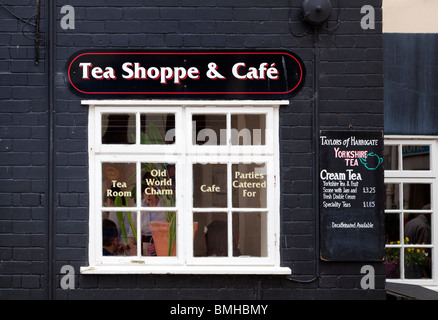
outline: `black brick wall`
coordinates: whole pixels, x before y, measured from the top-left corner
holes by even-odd
[[[290,32],[301,33],[307,28],[299,19],[299,1],[291,0],[86,0],[58,0],[51,19],[55,19],[54,52],[50,51],[50,35],[46,18],[51,12],[43,0],[41,27],[42,36],[39,66],[34,63],[34,28],[19,21],[0,6],[0,120],[0,299],[87,299],[91,298],[160,299],[373,299],[384,298],[384,264],[373,264],[377,273],[376,290],[361,290],[360,285],[362,263],[329,263],[318,260],[315,244],[315,215],[313,184],[313,123],[317,115],[321,129],[383,129],[383,57],[381,27],[381,0],[353,1],[332,0],[334,10],[326,28],[321,28],[315,37],[312,29],[305,37],[296,37]],[[184,49],[286,49],[297,53],[305,62],[307,73],[306,84],[289,106],[281,109],[281,189],[282,265],[291,267],[294,275],[290,278],[278,276],[99,275],[79,275],[79,267],[87,265],[88,225],[88,202],[87,107],[81,105],[80,98],[71,93],[64,82],[66,60],[76,51],[89,48]],[[36,11],[35,0],[3,0],[2,4],[27,21]],[[376,8],[376,30],[362,30],[360,8],[366,4]],[[75,30],[63,30],[60,25],[62,5],[73,5],[75,9]],[[61,267],[67,264],[75,268],[75,290],[60,289]],[[314,93],[313,83],[314,51],[319,63],[319,88]],[[313,97],[319,97],[319,114],[314,114]],[[49,67],[48,55],[54,58],[53,69]],[[54,91],[49,88],[52,80]]]

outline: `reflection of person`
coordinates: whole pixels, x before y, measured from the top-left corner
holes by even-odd
[[[119,229],[114,221],[107,219],[102,219],[102,229],[103,251],[103,256],[126,255],[134,255],[136,251],[131,248],[133,247],[123,245],[119,241]]]
[[[407,222],[404,227],[405,231],[405,235],[409,240],[409,244],[431,244],[431,234],[430,219],[430,215],[426,215],[420,214],[415,217]],[[430,255],[427,255],[425,265],[424,263],[422,272],[424,277],[429,278],[431,274],[431,262]],[[423,207],[423,210],[430,210],[430,204]],[[427,249],[428,253],[431,251]]]
[[[108,219],[116,224],[117,229],[118,233],[118,240],[121,245],[127,245],[122,235],[122,231],[117,217],[117,213],[114,211],[107,211],[102,213],[102,218],[104,219]],[[116,197],[111,195],[111,196],[110,196],[106,194],[105,193],[103,201],[103,205],[104,207],[113,208],[115,207],[115,201]],[[129,225],[129,221],[127,217],[127,214],[123,214],[124,225],[126,229],[130,229]],[[111,187],[111,194],[121,191],[121,189],[117,187]],[[123,196],[122,201],[127,203],[127,201]]]
[[[430,224],[427,217],[424,215],[419,215],[409,221],[405,225],[405,236],[409,238],[409,243],[414,244],[431,244],[431,231]]]
[[[106,207],[115,207],[115,196],[104,194],[103,201],[103,206]],[[112,192],[116,192],[120,191],[120,188],[115,187],[111,187],[111,193],[112,195]],[[108,218],[110,212],[103,212],[104,216],[104,218]]]
[[[206,238],[207,252],[207,256],[228,256],[228,252],[227,227],[227,222],[225,221],[215,220],[207,226]],[[233,256],[239,256],[240,253],[233,240]]]
[[[142,212],[142,242],[147,248],[147,253],[145,252],[142,254],[152,256],[156,256],[156,252],[151,230],[149,226],[151,222],[156,221],[160,221],[165,222],[166,220],[164,212]],[[142,201],[142,206],[155,207],[160,207],[161,203],[156,195],[145,194],[145,198]]]
[[[112,221],[107,219],[103,219],[105,220],[102,220],[102,227],[103,249],[103,256],[112,256],[117,254],[120,249],[120,246],[118,240],[118,232],[116,224]]]

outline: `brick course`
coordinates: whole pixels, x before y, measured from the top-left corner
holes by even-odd
[[[306,27],[298,20],[299,4],[286,0],[123,0],[74,0],[76,30],[62,30],[60,8],[71,1],[56,1],[56,17],[55,69],[51,73],[55,86],[54,139],[53,143],[55,159],[53,195],[49,194],[46,165],[49,151],[48,105],[46,64],[48,36],[46,28],[47,2],[42,2],[42,38],[40,64],[34,65],[34,42],[26,38],[34,36],[32,25],[26,26],[22,35],[23,24],[1,8],[0,49],[0,120],[0,253],[0,298],[36,299],[47,298],[49,291],[47,277],[51,277],[55,299],[91,298],[164,299],[314,299],[337,298],[341,299],[384,298],[384,266],[375,264],[377,274],[377,290],[367,291],[359,289],[361,263],[327,263],[319,261],[319,274],[315,279],[315,214],[312,176],[313,94],[313,54],[315,46],[319,63],[319,121],[321,129],[383,129],[383,57],[381,27],[381,0],[370,0],[366,3],[376,8],[376,30],[362,30],[360,26],[362,1],[349,1],[349,7],[338,10],[336,0],[328,28],[319,30],[315,41],[312,29],[305,37],[295,37],[290,32],[302,33]],[[282,265],[292,267],[292,279],[279,276],[190,276],[166,275],[144,276],[79,276],[79,267],[87,265],[88,225],[88,202],[87,107],[80,104],[80,99],[69,91],[64,81],[65,64],[71,53],[88,48],[197,49],[287,49],[295,52],[303,59],[307,70],[306,84],[289,106],[281,109],[280,124],[281,156],[281,255]],[[36,12],[34,1],[26,0],[1,1],[15,13],[27,20]],[[68,291],[60,289],[60,268],[66,264],[74,266],[76,273],[76,289]],[[53,275],[48,274],[48,216],[54,214]],[[47,212],[47,201],[55,203],[54,212]]]

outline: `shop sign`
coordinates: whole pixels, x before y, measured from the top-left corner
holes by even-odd
[[[305,73],[304,65],[299,57],[292,52],[284,51],[174,51],[104,51],[90,50],[76,53],[71,57],[67,63],[66,81],[73,92],[83,97],[104,98],[121,98],[125,97],[136,98],[216,98],[287,99],[297,93],[304,83]]]
[[[382,261],[384,254],[385,237],[384,232],[384,205],[383,201],[384,189],[383,146],[383,133],[379,131],[321,131],[320,136],[320,164],[319,169],[320,191],[320,213],[321,259],[329,261]]]

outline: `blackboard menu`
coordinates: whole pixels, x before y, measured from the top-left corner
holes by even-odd
[[[319,201],[320,205],[320,258],[327,261],[382,261],[384,254],[384,205],[383,201],[384,189],[383,146],[383,131],[321,131],[319,139],[320,153],[319,179],[320,183]]]

